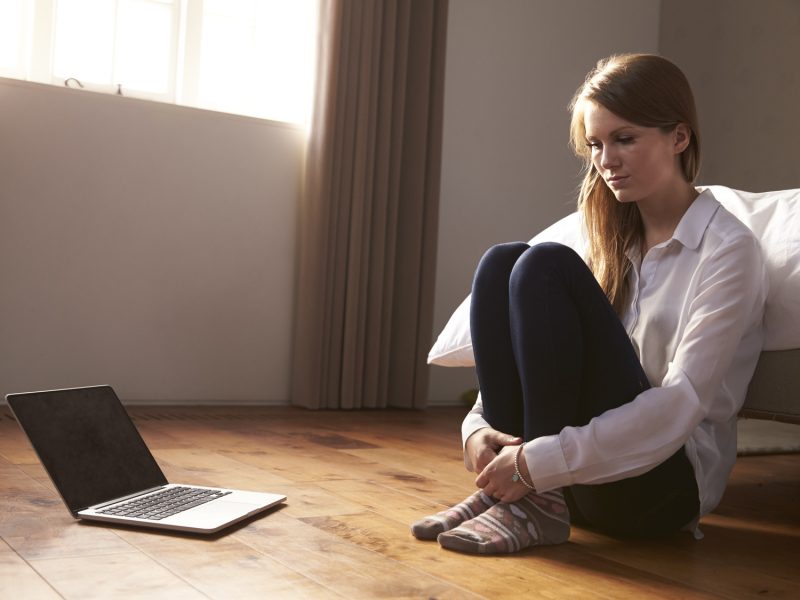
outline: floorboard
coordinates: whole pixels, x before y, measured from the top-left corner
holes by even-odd
[[[721,506],[700,524],[705,538],[699,542],[684,533],[657,540],[621,541],[575,526],[567,544],[501,557],[477,557],[445,551],[434,542],[419,542],[410,535],[409,522],[460,500],[472,491],[473,477],[461,465],[459,426],[464,410],[443,408],[415,411],[312,412],[285,407],[133,407],[129,411],[169,480],[279,492],[289,496],[286,505],[211,537],[80,523],[71,518],[23,434],[5,409],[0,408],[0,598],[171,598],[491,598],[800,598],[800,455],[756,456],[740,458]]]

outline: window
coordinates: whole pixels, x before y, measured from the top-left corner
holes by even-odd
[[[28,53],[27,42],[29,38],[26,34],[28,29],[27,25],[30,20],[30,3],[23,0],[6,0],[0,3],[0,74],[11,77],[24,78],[26,74],[25,65],[25,57]]]
[[[0,76],[10,77],[108,92],[307,125],[310,114],[313,92],[319,0],[0,0]]]

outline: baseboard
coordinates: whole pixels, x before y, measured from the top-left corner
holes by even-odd
[[[221,407],[244,406],[252,406],[256,407],[263,406],[290,406],[289,402],[285,400],[270,400],[266,399],[248,400],[215,400],[211,399],[199,400],[163,399],[122,399],[123,404],[127,406],[198,406]]]
[[[249,400],[216,400],[210,399],[200,400],[178,399],[121,399],[124,406],[156,406],[160,407],[173,406],[189,407],[193,406],[216,407],[234,407],[238,406],[251,407],[273,407],[290,406],[290,402],[286,400],[265,399]],[[431,400],[428,404],[428,408],[447,407],[464,407],[465,413],[472,407],[461,400],[457,399],[447,399]],[[0,397],[0,406],[7,406],[5,399]]]
[[[794,424],[800,424],[800,415],[773,411],[769,411],[747,408],[743,408],[739,414],[740,417],[747,418],[767,420],[771,420]]]
[[[202,400],[168,399],[121,399],[123,405],[128,406],[155,406],[159,407],[168,406],[174,406],[189,407],[194,406],[217,407],[230,407],[243,406],[250,407],[291,406],[287,400],[271,400],[267,399],[249,400],[214,400],[210,399]],[[0,398],[0,406],[8,406],[4,398]]]
[[[432,408],[435,407],[464,407],[466,413],[470,409],[472,405],[465,404],[463,400],[456,398],[454,399],[449,399],[429,400],[428,404],[427,406]]]

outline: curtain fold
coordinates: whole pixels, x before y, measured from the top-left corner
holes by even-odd
[[[431,337],[440,172],[447,0],[321,0],[320,49],[314,117],[309,140],[304,187],[299,214],[299,245],[291,386],[292,403],[309,408],[341,409],[396,407],[421,408],[426,404],[428,372],[425,360]]]

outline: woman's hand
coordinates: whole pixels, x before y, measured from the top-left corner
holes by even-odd
[[[522,438],[509,435],[496,430],[490,427],[485,427],[473,433],[467,440],[465,446],[465,450],[468,460],[475,472],[481,473],[492,460],[494,460],[503,448],[509,446],[517,446],[523,442]]]
[[[476,479],[476,485],[483,490],[486,494],[506,503],[518,501],[532,490],[520,481],[513,481],[512,478],[515,473],[515,456],[518,450],[518,446],[505,446],[500,452],[480,473]],[[527,478],[527,466],[522,451],[519,458],[519,470]]]

